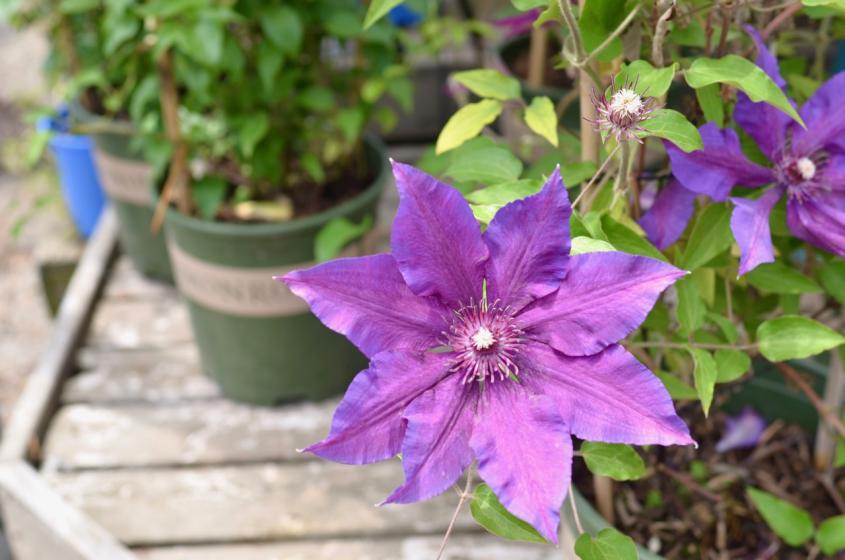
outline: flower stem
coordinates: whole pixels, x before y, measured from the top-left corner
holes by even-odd
[[[573,516],[579,535],[584,533],[584,531],[575,501],[574,492],[574,487],[571,483],[569,491],[569,499],[571,506]]]
[[[822,418],[838,433],[840,437],[845,438],[845,425],[837,415],[819,396],[809,383],[802,377],[800,373],[791,366],[785,363],[777,362],[772,363],[786,378],[797,386],[807,396]]]
[[[742,344],[738,345],[724,344],[696,343],[697,342],[680,343],[661,341],[647,341],[645,342],[634,342],[628,343],[628,346],[636,348],[664,348],[685,349],[690,347],[711,350],[753,350],[757,349],[757,344]]]
[[[579,194],[573,202],[571,206],[574,207],[578,204],[581,199],[585,194],[595,183],[598,177],[601,176],[604,171],[613,157],[619,149],[618,145],[608,156],[590,180],[581,190]]]
[[[470,467],[467,472],[467,478],[464,490],[459,499],[458,504],[453,514],[437,554],[436,560],[441,560],[443,554],[448,540],[454,527],[455,523],[464,503],[470,495],[469,491],[472,483],[473,477],[472,467]]]
[[[615,30],[606,37],[602,43],[601,43],[587,55],[583,59],[579,61],[579,65],[587,65],[606,48],[610,45],[612,41],[619,37],[627,28],[638,14],[640,9],[640,5],[636,5]]]
[[[832,411],[836,418],[841,418],[843,403],[845,403],[845,369],[843,369],[842,356],[838,349],[830,350],[830,359],[824,393],[823,402],[828,409]],[[816,468],[820,471],[827,471],[833,463],[838,439],[829,426],[820,423],[816,433],[814,453]]]

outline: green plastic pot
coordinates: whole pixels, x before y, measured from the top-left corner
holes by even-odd
[[[166,221],[167,238],[177,286],[187,302],[192,326],[204,371],[214,379],[227,397],[252,404],[269,405],[304,399],[317,400],[342,393],[355,374],[366,367],[367,361],[347,339],[323,326],[302,301],[271,277],[314,265],[314,238],[327,223],[336,218],[345,218],[357,223],[369,216],[375,218],[378,202],[389,175],[383,146],[368,139],[366,149],[369,168],[375,171],[375,178],[368,188],[353,198],[321,213],[284,223],[243,224],[206,221],[169,209]]]
[[[138,151],[132,148],[132,137],[125,134],[97,133],[93,135],[96,144],[95,157],[102,184],[118,218],[118,232],[122,251],[126,254],[135,267],[146,276],[172,284],[173,276],[163,233],[152,234],[151,227],[154,211],[153,170]]]

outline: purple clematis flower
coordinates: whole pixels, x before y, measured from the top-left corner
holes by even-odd
[[[769,225],[769,213],[785,193],[788,225],[797,238],[845,258],[845,71],[832,77],[798,111],[808,128],[803,128],[778,109],[768,104],[753,102],[740,91],[734,114],[736,122],[758,145],[763,153],[772,162],[772,168],[754,164],[742,153],[737,132],[708,123],[700,128],[704,149],[687,154],[670,143],[667,147],[674,176],[682,187],[693,193],[705,194],[717,201],[727,200],[733,186],[756,187],[775,183],[758,198],[731,197],[735,207],[731,219],[731,227],[741,251],[739,274],[744,274],[761,264],[775,260]],[[682,233],[691,214],[694,195],[682,193],[674,184],[663,194],[667,200],[643,227],[655,243],[669,245]],[[753,28],[745,27],[758,48],[757,64],[784,90],[786,83],[780,73],[776,59]]]
[[[724,433],[722,437],[717,443],[715,448],[717,452],[722,453],[736,449],[743,449],[753,447],[758,443],[767,426],[765,419],[756,412],[753,408],[746,406],[739,415],[732,417],[727,417]]]
[[[393,458],[401,451],[406,480],[384,502],[406,503],[429,499],[450,487],[476,458],[480,475],[510,512],[532,524],[545,537],[555,543],[561,505],[570,484],[573,434],[586,440],[639,444],[689,444],[694,443],[661,382],[617,342],[639,326],[662,291],[685,273],[658,260],[616,252],[569,255],[569,201],[558,168],[539,193],[501,208],[483,235],[461,193],[408,165],[392,163],[401,199],[392,234],[392,254],[340,259],[286,275],[282,280],[307,303],[324,324],[349,338],[372,362],[354,379],[337,410],[328,437],[306,449],[320,457],[348,464],[363,464]]]

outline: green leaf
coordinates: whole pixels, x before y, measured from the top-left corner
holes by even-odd
[[[712,122],[720,127],[724,127],[724,106],[721,95],[721,89],[719,85],[715,83],[699,88],[695,89],[696,97],[707,122]]]
[[[492,534],[511,540],[540,543],[547,543],[546,539],[541,536],[534,527],[510,513],[499,501],[495,494],[487,485],[482,483],[475,488],[470,506],[470,510],[473,517],[480,525]]]
[[[573,187],[589,179],[595,174],[597,167],[595,163],[591,161],[579,161],[561,165],[561,176],[567,189]]]
[[[783,539],[785,543],[791,546],[799,546],[805,543],[813,536],[814,526],[812,518],[808,512],[788,502],[756,488],[748,487],[748,494],[755,507],[772,530]]]
[[[819,270],[819,278],[825,290],[842,305],[845,305],[845,261],[837,259],[832,259]]]
[[[263,10],[259,19],[264,35],[282,52],[286,54],[295,54],[300,51],[304,33],[303,24],[297,11],[289,6],[283,4],[269,7]]]
[[[207,220],[213,220],[221,203],[225,197],[227,185],[225,180],[219,177],[208,176],[192,183],[191,190],[199,213],[201,217]]]
[[[371,27],[376,22],[387,14],[393,8],[402,3],[403,0],[372,0],[369,5],[363,24],[365,30]]]
[[[689,351],[693,358],[694,364],[694,369],[693,373],[696,391],[706,417],[709,413],[709,409],[712,403],[714,392],[714,387],[718,376],[717,365],[712,355],[708,352],[699,348],[689,348]]]
[[[816,541],[824,554],[830,556],[834,555],[837,552],[845,550],[845,515],[839,515],[827,519],[821,523],[816,534]]]
[[[615,79],[615,84],[617,89],[622,87],[626,84],[636,84],[635,90],[640,96],[661,97],[669,90],[678,65],[677,63],[661,68],[655,68],[645,60],[636,60],[624,66]]]
[[[300,159],[300,163],[302,167],[315,182],[322,183],[325,179],[325,172],[319,158],[313,153],[308,152],[302,155]]]
[[[523,163],[506,148],[491,141],[486,142],[479,142],[470,150],[463,150],[469,147],[471,143],[466,143],[460,148],[461,152],[460,157],[454,157],[443,174],[452,178],[459,182],[470,182],[491,185],[498,183],[515,181],[521,174],[523,167]]]
[[[718,383],[732,382],[742,377],[751,367],[751,360],[747,353],[737,350],[722,349],[715,352],[714,357],[718,373],[716,381]]]
[[[458,147],[468,140],[477,136],[484,128],[498,117],[502,110],[502,104],[499,100],[485,99],[475,103],[467,104],[456,112],[448,121],[438,137],[436,145],[436,153],[439,154]]]
[[[731,246],[733,239],[730,227],[730,208],[725,204],[711,204],[703,210],[696,221],[680,262],[681,268],[692,270],[701,267]]]
[[[757,341],[761,354],[771,361],[780,361],[806,358],[836,347],[845,343],[845,336],[835,331],[823,324],[805,317],[792,315],[781,317],[763,322],[757,329]]]
[[[716,324],[722,332],[727,342],[734,345],[738,339],[738,332],[736,326],[726,317],[709,311],[706,315],[707,319]]]
[[[510,181],[498,184],[471,192],[466,197],[469,202],[476,204],[481,204],[496,205],[500,207],[505,205],[512,201],[536,194],[542,186],[540,182],[532,179],[519,179],[521,180]]]
[[[575,544],[575,552],[581,560],[637,560],[638,556],[634,540],[613,528],[605,528],[594,537],[587,533],[581,534]]]
[[[334,92],[329,88],[317,85],[313,85],[303,89],[297,96],[297,101],[299,105],[312,112],[321,113],[325,113],[330,111],[335,108],[336,102]]]
[[[845,11],[845,0],[802,0],[803,5],[809,7],[826,7],[835,9],[841,11]]]
[[[703,143],[698,129],[679,112],[669,109],[658,109],[652,113],[650,117],[641,123],[641,127],[650,134],[639,133],[641,137],[650,135],[669,140],[682,150],[688,152],[703,149]]]
[[[698,394],[694,388],[675,376],[666,372],[660,371],[656,371],[655,374],[663,383],[671,397],[676,400],[693,400],[698,398]]]
[[[314,247],[314,254],[317,262],[323,262],[337,257],[347,245],[366,234],[372,228],[373,216],[367,214],[358,225],[345,218],[336,218],[322,227],[315,238]]]
[[[94,10],[100,7],[100,0],[61,0],[59,7],[61,13],[66,14],[77,14]]]
[[[549,4],[548,0],[511,0],[511,2],[516,9],[520,11],[527,11],[536,8],[545,7]]]
[[[602,228],[610,243],[620,251],[631,254],[645,256],[668,262],[665,256],[644,237],[640,235],[626,226],[616,221],[607,214],[601,217]]]
[[[745,276],[749,283],[759,289],[769,292],[781,294],[798,294],[822,292],[821,288],[816,282],[794,269],[779,262],[761,264]]]
[[[520,97],[520,85],[518,80],[497,70],[489,69],[476,69],[458,72],[452,75],[453,79],[467,88],[473,93],[481,97],[502,100],[516,99]]]
[[[725,83],[744,91],[752,101],[768,103],[781,110],[803,126],[803,121],[784,93],[765,72],[749,60],[736,55],[728,55],[719,59],[697,58],[685,73],[685,79],[690,86],[697,89],[716,83]]]
[[[270,125],[268,116],[264,113],[254,113],[244,119],[239,130],[239,143],[241,150],[246,158],[251,158],[254,153],[255,147],[266,134]]]
[[[342,132],[345,140],[350,143],[359,137],[364,126],[365,122],[364,110],[360,107],[356,106],[343,109],[338,112],[335,118],[335,122]]]
[[[624,9],[624,4],[618,0],[586,0],[581,11],[578,21],[581,32],[584,49],[589,53],[601,44],[622,22],[627,15]],[[607,62],[622,54],[622,41],[617,37],[596,57],[598,61]]]
[[[678,280],[675,284],[678,297],[677,311],[677,315],[681,328],[681,333],[689,337],[702,326],[706,312],[706,308],[703,300],[693,278],[688,276]]]
[[[547,97],[538,96],[533,98],[529,106],[526,108],[524,117],[527,126],[533,131],[544,138],[557,148],[558,145],[558,138],[557,129],[558,121],[554,106],[551,100]]]
[[[615,247],[606,241],[583,236],[577,236],[571,239],[571,245],[570,254],[575,255],[587,253],[591,253],[615,251]]]
[[[258,44],[257,55],[257,64],[258,74],[265,91],[271,91],[277,75],[283,63],[283,55],[269,41]]]
[[[580,451],[590,471],[601,476],[606,476],[618,481],[633,480],[641,478],[645,472],[645,465],[639,454],[631,447],[627,445],[584,441],[580,447]]]

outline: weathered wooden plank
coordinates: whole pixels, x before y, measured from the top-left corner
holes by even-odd
[[[22,460],[27,457],[30,446],[41,430],[55,401],[63,379],[70,373],[75,352],[88,324],[93,306],[102,286],[104,278],[115,250],[117,226],[113,210],[108,207],[101,217],[97,229],[86,248],[61,305],[43,354],[36,368],[29,377],[23,392],[18,400],[7,428],[4,432],[0,456],[1,460]]]
[[[254,407],[221,399],[161,406],[147,404],[135,405],[101,405],[79,404],[62,407],[54,418],[44,446],[44,468],[69,470],[74,469],[209,464],[310,459],[295,451],[325,437],[336,401],[292,405],[281,408]]]
[[[43,560],[47,559],[76,560],[108,559],[113,560],[130,560],[136,558],[130,551],[121,545],[101,527],[69,505],[52,490],[32,467],[21,461],[13,461],[0,465],[0,500],[3,510],[4,524],[16,560]]]
[[[198,468],[146,469],[44,473],[49,483],[62,496],[101,524],[121,541],[132,546],[259,540],[291,540],[304,537],[314,540],[332,537],[365,537],[381,535],[436,534],[444,532],[458,499],[451,489],[436,499],[410,506],[375,507],[403,480],[398,460],[362,467],[341,465],[321,461]],[[465,510],[456,525],[460,530],[473,526]]]
[[[311,541],[230,545],[170,547],[134,550],[135,554],[143,560],[273,560],[433,560],[436,556],[442,540],[442,536],[411,536],[407,537],[376,539],[332,539],[315,542]],[[509,542],[492,535],[474,535],[458,534],[450,537],[442,559],[449,560],[563,560],[564,556],[560,549],[552,546]]]
[[[193,340],[187,308],[173,292],[154,300],[147,299],[137,300],[121,300],[117,299],[105,300],[97,307],[86,342],[87,345],[95,347],[131,350],[136,349],[165,348],[180,343]]]
[[[163,403],[188,400],[210,399],[219,396],[219,389],[211,379],[201,371],[197,349],[193,344],[181,344],[170,348],[162,349],[127,351],[104,350],[90,347],[82,349],[78,357],[79,365],[86,369],[66,381],[61,398],[63,403],[95,402],[148,402]]]
[[[123,256],[117,259],[109,276],[109,280],[103,294],[104,299],[156,299],[177,293],[175,287],[168,284],[144,277],[132,264],[127,257]]]

